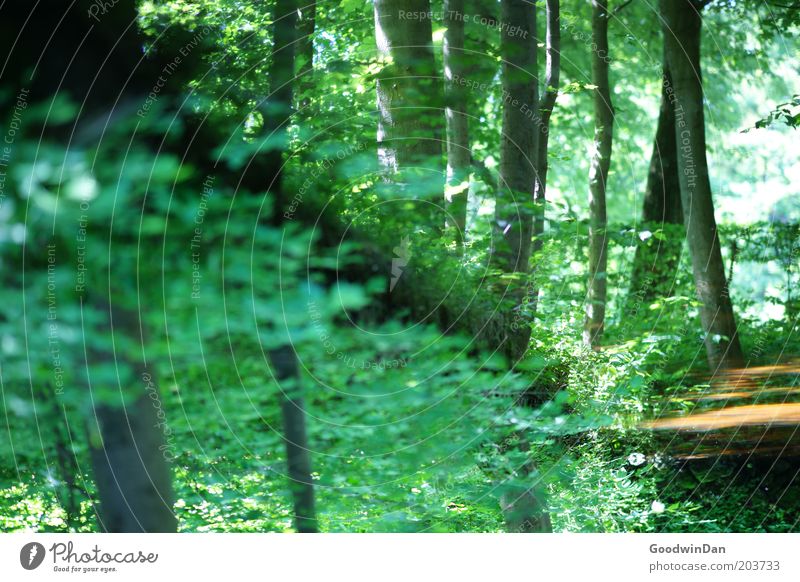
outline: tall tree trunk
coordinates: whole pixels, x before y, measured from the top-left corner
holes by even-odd
[[[560,0],[546,0],[546,39],[545,46],[546,54],[545,83],[541,97],[540,116],[538,123],[539,141],[536,154],[536,177],[534,187],[534,196],[535,210],[532,254],[542,249],[546,206],[546,185],[547,181],[550,122],[557,98],[560,79],[560,52],[561,48],[560,33]],[[532,311],[536,310],[538,303],[538,286],[534,280],[531,291]]]
[[[267,192],[273,203],[272,223],[278,227],[284,222],[283,210],[287,205],[288,196],[283,190],[282,169],[284,152],[288,146],[288,133],[286,129],[290,122],[293,109],[294,84],[296,79],[295,70],[295,56],[297,33],[297,9],[296,0],[276,0],[273,16],[274,21],[271,30],[273,42],[270,67],[268,73],[270,95],[262,102],[260,109],[264,119],[263,126],[263,137],[271,144],[265,153],[265,166]]]
[[[593,98],[595,123],[594,146],[589,178],[589,278],[583,339],[585,344],[595,347],[600,343],[604,328],[607,285],[607,236],[606,191],[612,151],[614,114],[610,91],[608,30],[609,16],[607,0],[592,0],[592,22],[593,44],[597,45],[592,51],[592,82],[596,87]]]
[[[537,173],[534,192],[537,208],[535,232],[535,236],[540,236],[543,231],[548,163],[548,153],[550,122],[557,98],[560,79],[560,53],[561,47],[560,36],[560,0],[547,0],[546,7],[546,66],[545,73],[546,77],[541,99],[540,116],[537,129],[540,135],[537,156]],[[541,241],[537,238],[534,242],[534,250],[541,249]]]
[[[444,21],[447,28],[445,33],[443,47],[443,59],[446,84],[447,158],[447,186],[446,195],[447,225],[456,229],[457,240],[462,241],[465,234],[471,157],[468,133],[467,100],[468,95],[466,87],[462,83],[466,78],[467,58],[464,52],[465,34],[464,0],[444,0]]]
[[[506,484],[500,502],[506,525],[506,530],[510,533],[541,533],[552,532],[552,525],[547,505],[547,496],[536,466],[532,461],[528,461],[521,469],[525,482]],[[520,451],[530,451],[530,444],[520,432]]]
[[[527,350],[530,334],[526,312],[527,284],[533,225],[533,190],[538,141],[535,119],[539,112],[538,101],[536,18],[536,5],[525,0],[501,0],[501,38],[503,109],[500,160],[500,182],[496,197],[492,263],[506,273],[518,275],[509,279],[501,309],[510,304],[510,321],[505,325],[506,335],[503,347],[514,365],[522,358]],[[530,532],[550,531],[551,527],[547,506],[532,462],[521,469],[526,483],[508,486],[500,501],[509,531]],[[521,437],[524,450],[530,447]]]
[[[439,74],[436,68],[433,49],[431,19],[422,15],[431,13],[430,0],[374,0],[376,40],[379,55],[388,60],[377,81],[377,97],[379,113],[378,134],[378,159],[397,195],[429,202],[420,206],[418,214],[427,212],[426,222],[434,230],[440,230],[444,225],[444,174],[442,165],[443,111],[443,97]]]
[[[314,35],[316,27],[316,13],[317,5],[316,0],[298,0],[301,5],[298,11],[298,34],[296,67],[299,86],[302,94],[313,89],[313,80],[312,76],[314,51]],[[310,99],[303,94],[299,101],[299,109],[303,110],[309,105]]]
[[[496,197],[492,255],[493,265],[507,273],[517,273],[518,277],[510,278],[503,301],[510,306],[502,309],[512,322],[506,326],[507,334],[504,349],[515,363],[526,351],[531,331],[524,313],[533,223],[532,187],[535,175],[536,137],[533,117],[538,111],[538,88],[537,84],[535,26],[535,6],[524,0],[503,0],[501,4],[501,41],[503,101],[502,130],[500,145],[500,182]]]
[[[164,437],[170,432],[165,419],[159,412],[163,410],[155,379],[145,365],[124,354],[122,348],[112,352],[111,346],[135,345],[137,336],[144,343],[138,318],[132,311],[98,302],[96,306],[98,313],[106,312],[110,318],[107,326],[86,328],[91,335],[89,346],[108,346],[107,348],[89,347],[90,360],[86,363],[88,388],[94,407],[94,416],[88,424],[90,454],[99,500],[98,519],[100,530],[111,533],[176,532],[177,523],[172,508],[174,502],[168,461],[174,456]],[[115,387],[109,383],[108,370],[116,370]]]
[[[667,228],[666,238],[653,237],[652,242],[638,245],[634,259],[629,301],[649,302],[658,296],[669,292],[668,286],[673,279],[679,260],[684,238],[675,226],[679,225],[683,231],[683,218],[678,171],[678,161],[675,132],[674,96],[672,78],[664,56],[660,110],[643,203],[642,223],[644,228],[656,229]]]
[[[307,442],[305,412],[294,347],[288,343],[269,350],[269,357],[281,387],[281,407],[290,486],[293,496],[295,529],[300,532],[317,532],[315,513],[310,454]],[[295,0],[277,0],[273,28],[274,48],[269,74],[272,91],[270,109],[276,117],[265,122],[265,131],[282,132],[284,139],[276,142],[286,144],[285,128],[293,111],[293,98],[295,78],[295,41],[297,33],[297,8]],[[277,147],[269,152],[267,179],[276,204],[275,215],[281,220],[288,197],[284,191],[282,165],[283,147]]]
[[[296,353],[291,345],[285,345],[268,353],[283,395],[281,405],[288,465],[288,473],[293,499],[295,528],[299,533],[313,533],[317,531],[313,484],[311,477],[311,463],[306,433],[304,399],[302,393]]]
[[[168,450],[160,432],[154,429],[159,423],[152,400],[146,396],[141,396],[132,404],[124,407],[103,405],[95,407],[95,417],[91,424],[90,433],[100,436],[90,450],[94,475],[100,501],[98,516],[100,529],[105,532],[114,533],[160,532],[167,533],[176,531],[176,520],[172,510],[173,498],[169,469],[164,455]]]
[[[702,304],[700,311],[710,369],[742,366],[743,358],[731,301],[729,295],[715,219],[708,169],[704,121],[703,90],[700,65],[702,17],[700,11],[703,5],[692,0],[659,0],[663,23],[667,61],[672,77],[676,99],[675,114],[675,132],[678,151],[678,170],[688,245],[692,258],[693,272],[698,296]]]

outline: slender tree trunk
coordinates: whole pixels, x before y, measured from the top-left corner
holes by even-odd
[[[297,358],[293,346],[285,345],[269,352],[270,360],[275,371],[283,396],[281,404],[285,441],[288,463],[288,472],[294,507],[294,523],[297,531],[303,533],[313,533],[318,531],[315,511],[314,492],[311,476],[311,462],[307,439],[307,433],[305,423],[305,411],[298,369]]]
[[[466,78],[466,64],[467,58],[464,52],[465,32],[464,0],[444,0],[444,20],[447,27],[444,38],[443,49],[443,57],[446,86],[447,156],[447,188],[445,197],[447,205],[447,225],[457,230],[457,240],[462,241],[465,234],[471,157],[468,133],[467,100],[467,88],[462,84]]]
[[[585,344],[595,347],[600,343],[603,334],[605,314],[607,285],[607,236],[606,191],[612,151],[614,114],[610,91],[608,30],[609,16],[607,0],[592,0],[592,22],[593,42],[597,46],[592,51],[592,82],[596,87],[594,95],[594,115],[595,119],[594,150],[591,163],[589,179],[589,209],[590,213],[589,232],[589,279],[583,339]]]
[[[301,6],[298,11],[298,34],[296,67],[299,87],[302,94],[298,102],[300,111],[304,110],[309,105],[310,99],[304,94],[313,89],[313,80],[312,76],[314,51],[314,35],[316,27],[316,0],[297,0]]]
[[[560,35],[560,0],[547,0],[546,7],[546,19],[547,23],[546,38],[546,77],[541,99],[540,116],[537,129],[540,135],[537,156],[537,173],[534,192],[537,211],[536,216],[535,229],[534,251],[541,249],[541,241],[538,237],[543,233],[546,197],[546,189],[548,165],[548,153],[550,122],[551,116],[556,104],[560,79],[560,52],[561,48]]]
[[[295,56],[297,32],[297,9],[296,0],[276,0],[274,8],[274,22],[271,28],[273,41],[272,58],[268,73],[270,94],[261,105],[261,111],[264,118],[263,129],[264,139],[271,144],[265,154],[265,170],[268,196],[273,200],[273,225],[280,226],[284,220],[283,210],[287,205],[287,196],[282,187],[283,154],[288,145],[288,134],[286,129],[290,122],[293,109],[293,101],[295,78]]]
[[[643,207],[643,219],[648,222],[679,224],[683,224],[683,214],[680,196],[680,185],[677,166],[677,151],[674,127],[675,118],[674,111],[674,95],[671,75],[665,62],[663,73],[662,93],[659,117],[649,171]]]
[[[68,528],[77,530],[80,519],[80,501],[88,497],[83,486],[78,483],[81,473],[78,459],[72,445],[73,440],[65,406],[59,404],[53,396],[53,386],[48,384],[44,387],[48,392],[42,398],[48,410],[46,411],[47,422],[53,425],[52,436],[56,455],[58,475],[62,483],[56,492],[60,503],[66,514],[65,521]]]
[[[541,98],[540,117],[537,121],[537,129],[539,133],[539,143],[537,148],[536,169],[536,175],[534,187],[534,196],[535,210],[532,254],[536,253],[542,249],[546,207],[546,189],[548,166],[548,155],[550,124],[551,117],[556,103],[560,78],[560,52],[561,48],[560,21],[560,0],[546,0],[546,40],[545,44],[546,54],[545,83]],[[534,280],[531,291],[532,310],[534,313],[538,305],[538,286]]]
[[[316,27],[316,12],[317,6],[316,0],[297,0],[301,6],[298,10],[298,14],[297,39],[297,61],[295,64],[298,70],[298,76],[302,77],[313,69],[313,59],[314,51],[313,38]]]
[[[521,468],[521,472],[524,476],[525,483],[506,484],[500,502],[506,524],[506,530],[510,533],[543,533],[552,531],[552,525],[546,501],[547,497],[534,462],[529,461]],[[520,450],[525,451],[530,450],[530,445],[523,434],[520,434]]]
[[[314,504],[314,494],[311,476],[311,463],[306,434],[306,418],[294,347],[288,343],[269,350],[269,357],[282,390],[281,407],[289,477],[294,506],[294,525],[298,532],[317,532]],[[277,117],[264,126],[270,133],[281,132],[285,140],[286,126],[293,111],[293,99],[295,79],[295,41],[297,33],[297,7],[294,0],[277,0],[273,31],[274,45],[272,63],[269,71],[272,107]],[[288,196],[284,193],[282,166],[283,148],[279,147],[270,151],[267,179],[276,202],[275,214],[281,219]]]
[[[525,354],[531,331],[524,314],[533,222],[532,188],[535,175],[535,139],[533,117],[538,111],[538,90],[536,78],[535,26],[535,6],[524,0],[503,0],[501,4],[501,20],[503,27],[501,35],[502,77],[503,99],[502,131],[500,143],[500,182],[496,197],[492,255],[493,265],[507,273],[518,273],[517,277],[511,278],[505,291],[504,302],[509,304],[509,309],[503,309],[509,317],[504,348],[514,363]]]
[[[539,112],[538,100],[536,18],[536,5],[525,0],[501,0],[501,38],[503,109],[500,161],[500,182],[496,198],[492,259],[493,264],[506,273],[518,275],[511,278],[505,290],[503,306],[510,305],[510,321],[506,322],[506,336],[503,347],[514,365],[525,355],[530,337],[526,301],[529,297],[527,284],[533,227],[533,194],[538,138],[535,120]],[[530,463],[521,469],[527,484],[509,486],[500,500],[508,531],[529,532],[551,531],[550,521],[544,496],[536,480],[535,467]],[[524,449],[530,447],[522,437]]]
[[[440,74],[435,65],[432,38],[431,19],[422,15],[431,13],[430,0],[374,0],[376,40],[379,55],[388,60],[377,81],[377,97],[379,113],[378,134],[378,153],[379,161],[396,196],[417,199],[428,203],[419,205],[416,215],[427,214],[424,220],[434,233],[444,227],[444,171],[442,153],[444,106]]]
[[[677,269],[684,240],[682,233],[678,235],[679,230],[683,232],[683,214],[680,193],[677,152],[675,136],[674,94],[672,79],[665,57],[663,69],[661,101],[659,116],[644,198],[642,215],[643,227],[653,229],[666,229],[666,239],[653,238],[651,242],[638,245],[635,253],[630,292],[631,299],[647,302],[662,294],[669,293],[669,286]]]
[[[706,350],[711,369],[742,366],[743,358],[731,301],[729,295],[715,219],[706,154],[706,141],[704,124],[703,91],[700,63],[702,17],[700,13],[702,5],[690,0],[659,0],[664,29],[666,55],[674,86],[675,98],[675,132],[678,151],[678,169],[684,218],[697,293],[702,304],[700,311],[705,337]]]

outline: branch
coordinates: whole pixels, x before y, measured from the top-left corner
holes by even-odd
[[[560,79],[561,59],[560,4],[558,0],[548,0],[546,4],[546,67],[546,78],[541,99],[543,103],[542,110],[551,111],[555,104]]]
[[[625,0],[625,1],[614,9],[612,14],[615,16],[617,15],[633,1],[634,0]]]
[[[479,159],[471,155],[470,162],[478,178],[488,186],[494,188],[498,188],[498,181],[486,165],[484,160]]]
[[[772,6],[786,9],[791,10],[800,10],[800,2],[797,2],[793,5],[787,5],[775,3],[769,3],[770,6]]]

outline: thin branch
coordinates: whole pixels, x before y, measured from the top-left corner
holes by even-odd
[[[633,1],[634,0],[625,0],[625,1],[614,9],[612,14],[615,16],[617,15]]]

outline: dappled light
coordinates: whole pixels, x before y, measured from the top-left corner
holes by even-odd
[[[797,458],[800,454],[800,160],[796,157],[800,104],[800,10],[766,1],[629,0],[264,0],[77,0],[65,3],[0,2],[0,332],[0,530],[6,532],[317,533],[800,532]]]

